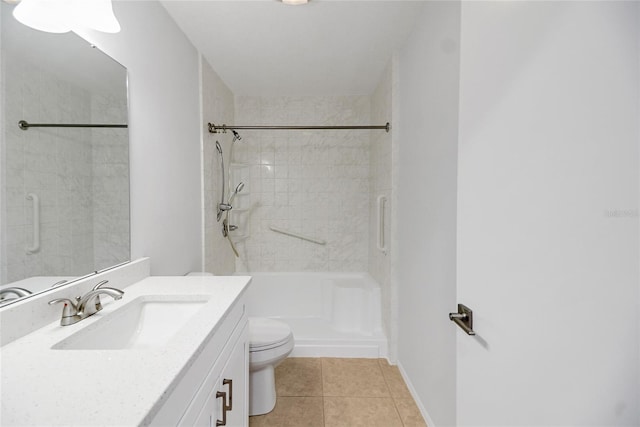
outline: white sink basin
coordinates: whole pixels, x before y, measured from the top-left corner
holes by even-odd
[[[51,349],[76,350],[107,350],[152,348],[162,346],[174,337],[185,324],[207,303],[210,297],[202,295],[152,295],[139,297],[54,345]],[[101,316],[100,313],[93,316]]]

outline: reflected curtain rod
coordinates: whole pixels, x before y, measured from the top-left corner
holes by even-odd
[[[33,123],[29,123],[24,120],[20,120],[18,123],[19,128],[23,130],[27,130],[31,127],[41,127],[64,128],[128,128],[128,124],[49,124]]]
[[[391,126],[389,122],[384,125],[354,126],[239,126],[222,124],[224,125],[216,125],[212,123],[208,123],[209,133],[226,133],[227,130],[339,130],[362,129],[375,129],[384,130],[389,133]]]

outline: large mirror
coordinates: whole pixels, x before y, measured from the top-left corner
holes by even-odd
[[[18,23],[12,16],[13,5],[0,0],[1,24],[0,33],[2,96],[2,123],[0,151],[0,306],[70,282],[75,279],[130,260],[129,218],[129,162],[126,69],[74,33],[54,34],[37,31]],[[19,127],[20,120],[36,125],[85,124],[92,127],[62,127],[34,126],[24,130]],[[97,124],[121,125],[125,127],[93,127]]]

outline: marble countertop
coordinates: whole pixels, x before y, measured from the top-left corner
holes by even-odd
[[[25,425],[40,426],[68,425],[73,426],[102,425],[106,426],[139,425],[156,413],[184,373],[203,349],[206,339],[214,334],[228,311],[245,290],[250,280],[247,276],[216,276],[190,277],[149,277],[126,288],[124,298],[116,302],[107,297],[102,298],[104,310],[73,325],[62,327],[58,320],[0,348],[1,386],[1,425]],[[144,295],[212,295],[210,299],[164,347],[156,348],[121,350],[53,350],[52,346],[121,307],[127,302]]]

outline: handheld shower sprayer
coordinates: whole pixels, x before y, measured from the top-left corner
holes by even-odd
[[[238,185],[226,203],[220,203],[218,206],[219,211],[220,215],[224,212],[229,211],[233,208],[232,203],[234,200],[236,195],[243,189],[245,184],[242,182],[238,184]]]
[[[226,204],[231,205],[235,197],[238,193],[242,191],[245,185],[244,182],[240,182],[230,197],[228,203]]]
[[[242,191],[245,185],[243,181],[238,184],[226,204],[225,201],[225,189],[227,176],[225,171],[223,150],[219,142],[216,140],[216,149],[220,158],[221,168],[221,181],[222,187],[221,196],[221,200],[217,207],[217,221],[221,221],[223,213],[227,212],[223,221],[222,232],[223,236],[227,239],[236,257],[240,256],[229,234],[229,231],[237,230],[237,226],[229,224],[229,216],[228,212],[232,209],[232,203],[238,193]],[[234,130],[232,130],[233,138],[230,150],[230,157],[233,162],[233,150],[234,142],[243,138]]]

